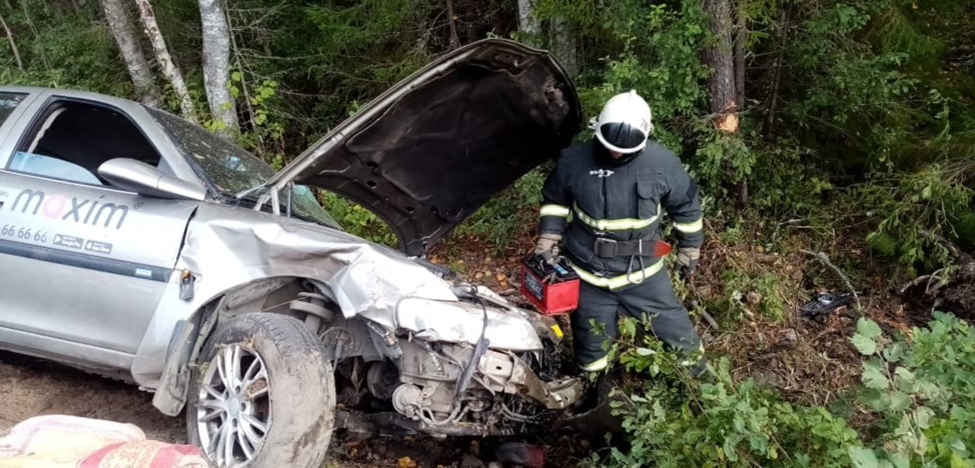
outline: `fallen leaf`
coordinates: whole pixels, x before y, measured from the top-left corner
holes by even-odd
[[[505,281],[507,277],[506,274],[500,272],[498,273],[497,273],[496,277],[499,282],[503,282]]]
[[[475,275],[475,279],[481,279],[484,275],[484,273],[482,272],[476,272]]]
[[[416,468],[417,464],[408,456],[401,457],[397,461],[399,468]]]

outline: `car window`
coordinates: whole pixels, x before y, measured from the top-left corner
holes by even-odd
[[[230,197],[261,184],[275,174],[274,169],[264,161],[221,137],[197,125],[165,112],[145,106],[148,113],[162,126],[182,152],[203,172],[203,176],[223,195]],[[303,219],[336,228],[342,229],[334,219],[318,202],[313,191],[306,186],[296,186],[292,192],[292,209],[294,214]]]
[[[98,168],[106,161],[118,158],[134,159],[158,167],[162,159],[152,144],[130,118],[119,110],[101,104],[66,100],[55,100],[42,112],[21,141],[7,168],[14,171],[93,185],[109,185],[98,174]]]
[[[146,107],[147,111],[167,132],[178,147],[203,171],[204,175],[217,190],[225,195],[231,196],[260,184],[275,174],[275,170],[263,161],[215,134],[197,125],[157,109]]]
[[[101,183],[91,172],[80,166],[70,162],[47,156],[22,152],[16,152],[13,157],[9,165],[9,169],[20,172],[35,174],[40,174],[59,179],[95,185],[101,185]]]
[[[3,124],[16,108],[23,100],[26,96],[25,94],[7,93],[0,93],[0,124]]]

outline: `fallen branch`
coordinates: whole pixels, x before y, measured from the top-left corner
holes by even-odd
[[[856,311],[858,314],[862,312],[860,300],[849,278],[836,266],[831,262],[826,254],[822,252],[814,252],[807,250],[802,250],[800,251],[812,256],[831,269],[838,274],[838,275],[844,282],[852,294],[856,304]]]

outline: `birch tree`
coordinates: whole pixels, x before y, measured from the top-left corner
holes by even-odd
[[[569,23],[564,17],[559,17],[552,20],[551,25],[551,42],[552,52],[559,61],[569,76],[575,76],[579,70],[579,62],[576,38],[569,27]]]
[[[199,0],[199,4],[202,26],[204,82],[211,114],[214,120],[223,123],[217,127],[221,134],[227,135],[239,130],[235,101],[229,89],[230,63],[230,32],[224,7],[221,0]]]
[[[152,6],[149,0],[135,0],[138,8],[145,32],[150,40],[158,62],[163,73],[169,81],[179,100],[182,113],[185,118],[193,122],[197,122],[195,110],[181,72],[172,59],[162,33],[158,26]]]
[[[531,0],[517,0],[518,10],[518,25],[519,31],[528,35],[532,35],[537,36],[540,32],[540,25],[538,20],[534,14],[534,6]]]
[[[162,107],[162,102],[158,88],[154,80],[150,66],[143,53],[138,37],[133,28],[133,21],[128,9],[122,0],[102,0],[102,5],[110,27],[121,52],[122,57],[135,87],[136,93],[140,101],[147,105],[158,108]]]

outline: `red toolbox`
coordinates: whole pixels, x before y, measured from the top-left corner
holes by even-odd
[[[537,255],[531,255],[522,260],[521,273],[521,290],[523,294],[542,314],[549,315],[562,314],[576,309],[578,305],[579,293],[579,277],[564,258],[560,258],[558,262],[552,265]]]

